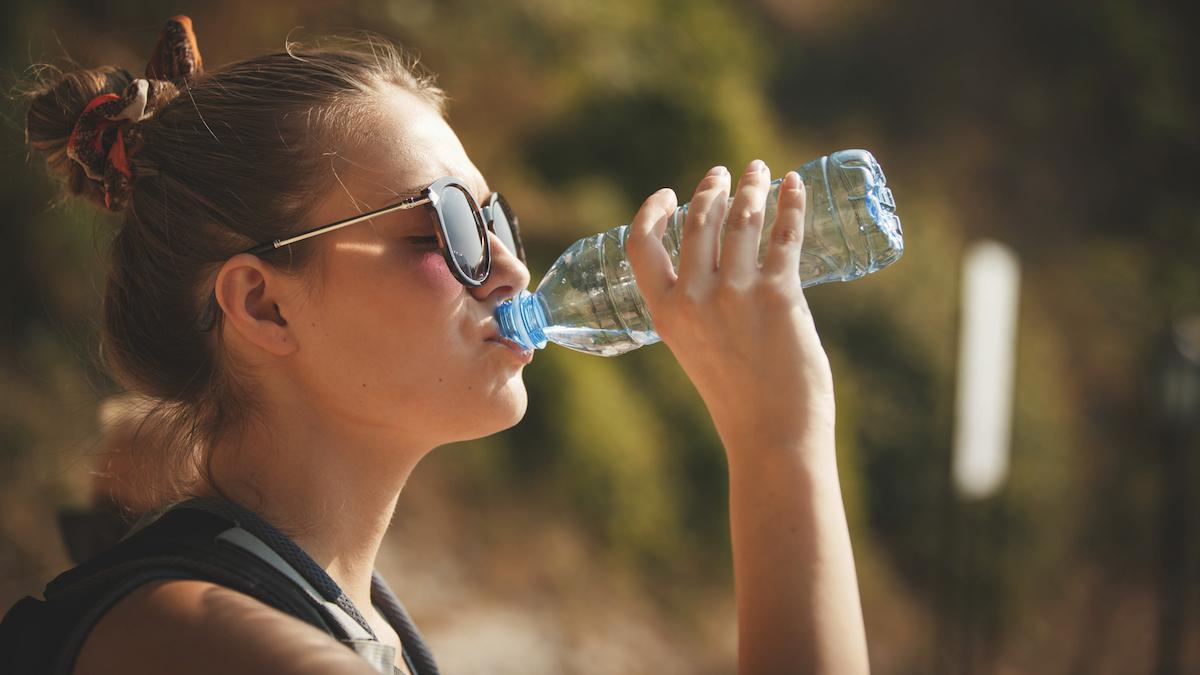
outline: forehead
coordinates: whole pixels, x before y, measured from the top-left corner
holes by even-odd
[[[360,188],[371,195],[360,197],[373,202],[422,189],[443,175],[461,178],[479,201],[488,194],[488,186],[480,173],[468,157],[458,137],[436,109],[419,97],[399,87],[391,87],[380,97],[373,143],[360,153],[360,157],[354,162],[357,177],[364,184]]]

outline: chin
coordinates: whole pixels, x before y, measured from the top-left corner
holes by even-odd
[[[518,424],[524,418],[528,405],[528,395],[523,382],[519,375],[497,389],[485,400],[480,402],[471,417],[473,423],[469,428],[463,425],[467,432],[461,440],[471,440],[488,436],[508,429]]]
[[[519,376],[513,379],[517,386],[508,387],[498,392],[495,398],[493,409],[496,417],[503,425],[496,430],[499,431],[513,427],[521,421],[525,415],[528,405],[528,394],[523,382]]]

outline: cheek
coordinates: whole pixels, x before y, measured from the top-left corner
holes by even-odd
[[[450,271],[441,253],[435,251],[422,254],[414,261],[413,272],[425,286],[438,291],[451,292],[457,292],[462,286]]]

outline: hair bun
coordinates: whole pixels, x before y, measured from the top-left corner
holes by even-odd
[[[84,107],[67,140],[66,155],[81,166],[87,178],[99,182],[103,189],[104,207],[119,212],[127,206],[134,175],[129,159],[142,148],[142,137],[136,125],[153,116],[167,100],[174,97],[177,90],[168,82],[139,78],[131,82],[122,94],[104,93],[96,96]],[[168,87],[173,93],[165,92]]]
[[[202,60],[190,18],[183,14],[169,19],[161,30],[143,77],[135,79],[126,69],[110,66],[63,74],[54,82],[42,82],[26,95],[32,99],[26,122],[27,136],[32,147],[45,153],[51,170],[65,176],[69,193],[87,195],[91,201],[111,211],[122,211],[128,206],[137,172],[133,159],[144,146],[144,130],[140,125],[153,117],[180,93],[180,86],[203,72]]]

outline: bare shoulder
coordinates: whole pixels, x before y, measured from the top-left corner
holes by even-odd
[[[121,672],[131,675],[168,672],[182,674],[219,672],[232,674],[272,672],[293,675],[324,673],[373,675],[375,671],[356,654],[317,628],[237,591],[207,582],[192,580],[168,580],[144,584],[108,610],[87,636],[73,670],[75,675]]]

